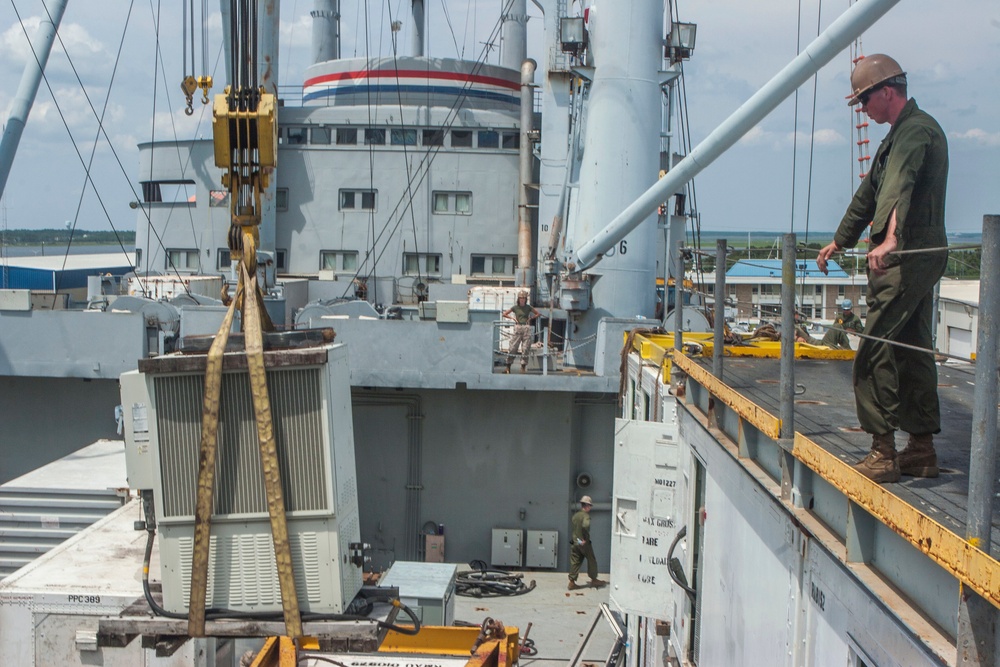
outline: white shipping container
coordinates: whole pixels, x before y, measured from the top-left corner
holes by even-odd
[[[143,596],[141,578],[146,532],[134,530],[133,522],[141,517],[139,502],[130,502],[0,582],[0,665],[30,667],[102,665],[106,667],[178,667],[185,666],[214,667],[216,641],[203,639],[187,641],[172,657],[156,657],[154,649],[143,649],[139,637],[123,648],[97,646],[98,621],[101,617],[116,616]],[[151,572],[159,572],[158,561],[151,564]]]

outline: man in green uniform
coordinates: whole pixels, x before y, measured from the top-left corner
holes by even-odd
[[[872,121],[892,126],[875,154],[871,167],[855,194],[831,243],[820,250],[816,262],[824,273],[831,254],[856,244],[870,221],[872,247],[866,256],[869,279],[866,335],[928,349],[932,348],[933,288],[944,273],[948,256],[945,251],[900,255],[893,251],[946,247],[944,214],[948,161],[946,136],[937,122],[907,97],[905,73],[893,59],[877,53],[860,61],[851,75],[852,93],[848,98],[851,105],[859,103]],[[932,436],[940,431],[940,410],[937,392],[937,373],[932,352],[917,351],[866,338],[861,340],[855,359],[853,380],[860,427],[872,435],[872,451],[854,468],[877,483],[898,481],[901,473],[930,478],[939,474]],[[910,434],[906,448],[896,456],[894,435],[898,428]]]
[[[849,299],[844,299],[841,304],[842,308],[842,314],[834,321],[834,326],[838,326],[845,331],[851,331],[855,333],[862,333],[864,330],[864,325],[862,321],[853,311],[853,302]]]
[[[820,344],[837,349],[853,349],[847,332],[862,333],[864,328],[862,321],[852,310],[853,304],[850,299],[844,299],[842,303],[842,313],[827,330]]]
[[[587,559],[587,570],[591,586],[597,588],[604,587],[608,583],[598,578],[598,569],[590,538],[590,513],[592,506],[592,500],[590,496],[586,495],[580,499],[581,509],[573,515],[571,522],[572,529],[571,534],[570,565],[568,589],[572,590],[584,587],[576,583],[583,560]]]

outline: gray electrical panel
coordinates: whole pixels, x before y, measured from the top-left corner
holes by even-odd
[[[523,531],[518,529],[493,528],[492,536],[491,564],[495,566],[508,567],[521,567],[523,560]]]
[[[543,568],[556,569],[558,561],[558,537],[559,531],[527,530],[524,552],[525,558],[525,566],[531,568]]]

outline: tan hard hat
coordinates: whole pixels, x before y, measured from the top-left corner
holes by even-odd
[[[593,504],[591,497],[588,495],[584,495],[580,500],[581,505],[582,504],[591,505]]]
[[[859,96],[882,83],[906,83],[906,74],[894,59],[884,54],[872,54],[861,59],[855,67],[851,75],[851,81],[852,93],[846,97],[849,107],[860,103]]]
[[[518,293],[517,297],[518,299],[523,298],[527,299],[529,295],[527,291],[522,291]]]

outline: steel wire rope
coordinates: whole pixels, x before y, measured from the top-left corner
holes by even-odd
[[[367,141],[369,161],[369,189],[374,192],[374,136],[372,142]],[[369,64],[371,60],[369,37],[370,28],[368,17],[368,5],[364,2],[365,30],[365,54]],[[373,123],[372,113],[371,88],[369,84],[366,88],[366,95],[368,127],[372,127]],[[373,280],[373,299],[378,303],[378,283],[375,265],[373,261],[370,273],[366,275],[366,281],[370,275]],[[372,240],[376,237],[375,228],[375,210],[369,211],[369,227],[368,232]],[[367,264],[369,254],[366,250],[364,261],[357,266],[352,282],[357,280],[362,267]],[[374,239],[372,243],[374,248]],[[346,297],[346,288],[344,294]]]
[[[42,67],[32,46],[30,49],[37,65],[42,73],[42,78],[51,97],[54,105],[68,135],[71,143],[77,156],[89,177],[89,170],[86,169],[86,165],[75,138],[71,130],[49,80]],[[102,124],[98,124],[101,130],[109,144],[121,171],[125,176],[133,195],[138,196],[127,175],[119,157]],[[111,216],[95,184],[90,180],[92,186],[99,203],[109,223],[118,236],[117,232],[111,219]],[[27,34],[26,28],[16,6],[12,0],[12,5],[17,16],[20,25],[30,45],[31,41]],[[70,64],[82,86],[82,82],[70,58]],[[84,87],[83,93],[89,104],[91,102]],[[125,250],[119,237],[119,243],[122,247],[123,252],[128,258],[128,254]],[[90,104],[92,111],[97,118],[98,115],[92,104]],[[130,258],[129,265],[134,269]],[[48,13],[47,6],[45,11]],[[66,57],[69,59],[68,52]],[[51,22],[51,14],[49,18]],[[178,279],[180,275],[178,271]]]
[[[458,45],[457,39],[448,9],[447,0],[441,0],[442,10],[456,50],[456,57],[461,59],[461,51]],[[468,11],[466,15],[468,18]]]
[[[404,166],[407,174],[407,183],[405,191],[408,197],[408,203],[405,209],[409,212],[414,243],[414,252],[416,256],[418,285],[423,282],[419,246],[415,217],[413,207],[412,177],[407,146],[405,138],[406,126],[404,119],[397,54],[398,46],[396,33],[392,33],[391,43],[396,85],[396,99],[400,117],[400,131],[403,135],[402,145]],[[390,23],[392,20],[392,14],[390,9]],[[431,258],[428,254],[427,259]]]
[[[101,113],[97,119],[98,127],[89,158],[85,167],[86,171],[78,200],[68,241],[61,268],[64,272],[67,263],[88,183],[96,190],[96,186],[91,179],[90,175],[103,127],[103,121],[106,114],[126,35],[132,10],[135,0],[131,0],[123,28],[103,107]],[[57,31],[56,36],[75,74],[76,69],[69,54],[68,50]],[[114,225],[109,218],[109,223],[123,253],[128,259],[128,254]],[[77,79],[85,96],[90,101],[85,88],[77,73]],[[55,290],[58,291],[62,278],[62,272],[57,279]],[[53,19],[45,7],[49,20]],[[91,106],[96,116],[96,110]],[[131,257],[129,263],[131,268]]]
[[[470,79],[459,89],[460,93],[446,115],[445,123],[442,131],[446,131],[451,128],[458,115],[458,109],[466,96],[466,91],[473,85]],[[429,168],[441,147],[436,146],[425,152],[424,157],[418,166],[418,173],[423,170],[416,184],[418,185],[423,182],[429,172]],[[373,253],[384,233],[406,199],[405,193],[396,204],[382,228],[372,243],[372,249],[365,253]],[[485,59],[489,49],[489,43],[487,43],[475,64],[472,73],[473,77],[485,63]],[[492,40],[503,23],[498,19],[490,36]],[[394,235],[402,221],[401,214],[395,225],[390,232],[390,238]],[[388,240],[380,253],[375,258],[373,265],[377,263],[388,247]],[[411,189],[413,176],[409,176],[406,191]],[[508,0],[506,7],[509,9],[514,0]],[[353,275],[356,280],[360,274],[360,269]],[[405,205],[412,207],[412,200]],[[420,276],[418,259],[418,280]],[[365,263],[368,259],[368,254],[366,254]],[[346,297],[346,287],[344,294]]]
[[[368,254],[373,253],[383,235],[389,230],[390,239],[395,233],[402,221],[401,215],[390,231],[389,226],[403,204],[406,196],[402,195],[388,216],[380,231],[372,244],[372,250],[366,250],[365,262],[367,262]],[[471,79],[464,83],[460,89],[455,101],[447,112],[445,122],[442,126],[442,131],[448,131],[457,119],[460,106],[467,96],[467,92],[472,86]],[[435,146],[426,151],[417,169],[419,177],[415,184],[420,185],[427,176],[429,168],[442,146]],[[475,76],[485,64],[485,59],[494,38],[503,23],[498,19],[490,35],[490,41],[485,43],[479,59],[475,63],[472,69],[471,76]],[[374,260],[376,264],[388,248],[388,241]],[[505,0],[507,10],[512,4],[514,0]],[[357,279],[360,274],[360,268],[354,275],[352,280]]]
[[[678,91],[679,97],[678,104],[681,145],[685,155],[691,154],[692,144],[690,122],[690,113],[688,105],[683,59],[678,62],[680,73],[678,80]],[[701,245],[701,236],[700,213],[698,209],[695,181],[693,177],[685,185],[688,195],[689,202],[688,210],[691,223],[691,232],[693,244],[700,249]],[[678,2],[671,2],[671,22],[680,23]],[[699,283],[703,283],[703,273],[698,266]],[[672,160],[670,155],[667,160]],[[681,270],[683,275],[683,266]]]
[[[190,151],[186,159],[182,158],[176,124],[172,113],[168,113],[174,140],[174,149],[182,174],[186,172],[191,159]],[[186,207],[187,214],[191,229],[192,241],[198,251],[199,263],[199,274],[201,271],[201,253],[202,247],[198,240],[198,235],[195,225],[193,213],[190,207]],[[166,68],[163,62],[162,52],[157,38],[155,50],[161,71],[165,73],[161,81],[169,107],[170,100],[170,91],[165,76]],[[172,262],[159,234],[157,233],[157,239],[169,263],[180,279],[179,272]],[[162,226],[164,233],[170,224],[176,209],[172,206]],[[200,126],[206,113],[207,105],[202,105],[202,111],[195,132]],[[152,221],[147,212],[146,216],[149,228],[153,229]],[[156,153],[153,138],[151,135],[151,152]],[[154,68],[154,100],[157,80]],[[152,183],[152,160],[151,158],[150,173],[150,183]],[[154,106],[153,122],[155,134],[155,108]],[[190,296],[190,291],[185,284],[185,290]],[[157,32],[159,29],[159,20],[157,16]],[[147,274],[149,261],[147,256]]]
[[[970,362],[969,358],[942,352],[928,348],[924,348],[883,337],[875,336],[851,330],[844,330],[849,335],[856,336],[877,342],[880,342],[914,351],[923,352],[937,356],[964,362]],[[814,327],[818,327],[826,331],[833,329],[841,328],[834,324],[827,324],[815,321],[810,321],[809,324]],[[730,300],[730,303],[737,306],[746,305],[752,306],[759,305],[745,300]],[[708,293],[683,287],[682,292],[691,293],[707,296],[712,296]],[[778,306],[782,305],[778,303],[773,305]]]
[[[791,172],[789,233],[794,233],[795,227],[795,200],[797,180],[797,159],[799,90],[797,86],[793,95],[792,149]],[[801,48],[802,0],[797,0],[796,31],[796,57],[800,54]]]

